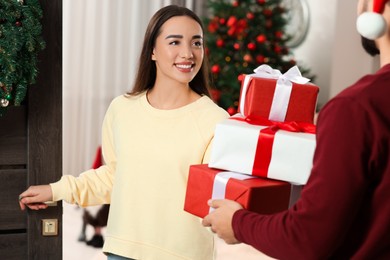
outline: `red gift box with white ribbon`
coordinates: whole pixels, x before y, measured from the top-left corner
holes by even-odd
[[[316,85],[309,83],[309,79],[302,77],[297,65],[293,67],[284,74],[277,70],[273,69],[267,65],[262,65],[254,70],[254,74],[246,75],[242,82],[239,103],[239,112],[245,116],[258,116],[267,118],[271,120],[280,122],[287,121],[293,121],[313,123],[319,89]]]
[[[218,169],[209,168],[207,164],[191,165],[190,167],[186,193],[185,200],[184,210],[192,214],[202,218],[209,214],[213,209],[208,206],[207,201],[210,199],[228,199],[236,201],[245,208],[251,211],[263,214],[270,214],[282,211],[288,209],[291,189],[291,184],[287,182],[273,180],[255,177],[237,173],[223,171]]]
[[[274,122],[261,118],[245,118],[238,114],[217,124],[214,136],[213,144],[209,164],[210,167],[251,175],[290,182],[294,184],[301,185],[306,184],[311,172],[316,143],[315,136],[315,126],[311,124],[292,122]]]

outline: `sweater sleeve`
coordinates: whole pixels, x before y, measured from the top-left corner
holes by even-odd
[[[317,131],[317,147],[315,152],[312,172],[307,184],[303,189],[300,199],[289,210],[272,215],[260,215],[244,210],[239,210],[234,214],[232,224],[235,235],[238,240],[251,245],[269,256],[280,259],[321,259],[328,258],[339,246],[344,240],[353,219],[357,218],[359,206],[362,202],[366,187],[366,182],[364,178],[364,171],[366,163],[364,156],[369,152],[370,134],[367,125],[367,116],[364,110],[353,100],[346,98],[332,100],[323,108],[319,116]]]
[[[112,129],[113,123],[113,108],[111,104],[103,120],[102,135],[102,153],[104,164],[98,168],[88,170],[82,173],[77,177],[70,175],[64,175],[59,181],[50,184],[53,192],[53,201],[64,200],[69,203],[75,204],[75,203],[81,206],[89,206],[103,204],[109,204],[110,202],[111,193],[116,165],[116,157],[114,147],[114,142]]]

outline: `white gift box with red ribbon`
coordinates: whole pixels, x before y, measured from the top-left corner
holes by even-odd
[[[241,115],[236,115],[219,123],[216,127],[209,165],[209,167],[251,175],[273,179],[287,181],[295,184],[302,185],[306,184],[311,172],[313,161],[313,157],[316,144],[314,133],[298,132],[294,132],[283,130],[275,130],[275,126],[252,124],[248,123]]]

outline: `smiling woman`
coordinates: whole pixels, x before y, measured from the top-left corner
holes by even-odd
[[[44,202],[50,200],[57,201],[61,200],[82,206],[102,204],[111,204],[103,251],[108,254],[112,254],[133,259],[213,259],[214,249],[214,241],[213,234],[201,226],[198,218],[187,213],[183,209],[189,166],[208,162],[215,124],[228,117],[227,112],[218,106],[209,98],[207,66],[203,59],[204,48],[199,39],[203,34],[202,24],[198,16],[187,8],[171,5],[160,9],[152,17],[146,30],[134,84],[134,90],[126,95],[120,95],[113,99],[104,117],[102,132],[102,149],[105,164],[97,169],[92,169],[84,172],[77,178],[71,175],[65,175],[58,181],[49,185],[31,186],[21,194],[20,208],[40,209],[44,207]],[[174,44],[168,35],[181,35]],[[156,102],[164,108],[155,108],[147,97]],[[178,68],[177,64],[186,65],[191,64],[191,69]]]

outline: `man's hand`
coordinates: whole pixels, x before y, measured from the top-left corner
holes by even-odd
[[[42,209],[46,209],[48,206],[45,202],[52,200],[52,191],[50,185],[40,185],[36,186],[31,186],[25,191],[19,195],[19,203],[21,210],[27,209],[26,208],[26,206],[31,209],[36,210]]]
[[[232,228],[232,220],[234,213],[238,210],[244,208],[240,204],[234,201],[230,200],[209,200],[208,203],[209,206],[215,209],[215,210],[205,217],[202,222],[203,226],[208,227],[222,239],[229,244],[235,244],[240,242],[235,238],[233,229]]]

